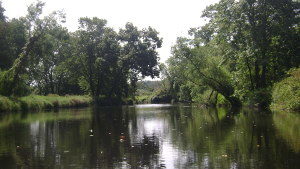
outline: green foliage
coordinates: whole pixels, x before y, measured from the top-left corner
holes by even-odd
[[[282,109],[286,110],[295,111],[300,111],[300,68],[296,69],[291,69],[288,74],[290,76],[283,79],[283,80],[279,82],[274,85],[273,94],[272,92],[273,101],[271,107],[274,109],[278,109],[282,110]]]
[[[219,94],[217,96],[217,104],[221,106],[230,106],[230,102],[223,96]]]
[[[271,88],[269,87],[270,88],[265,88],[259,89],[252,91],[248,91],[248,92],[245,96],[244,94],[245,99],[243,100],[247,105],[256,106],[263,108],[268,108],[268,107],[271,103],[272,99],[271,92]]]
[[[156,91],[152,98],[151,99],[151,103],[171,103],[172,101],[172,97],[169,91],[165,89],[161,89],[157,91]]]
[[[145,94],[143,95],[138,95],[135,97],[135,101],[138,105],[139,104],[151,103],[151,101],[152,95],[150,94]]]
[[[70,33],[62,24],[65,20],[65,14],[60,11],[55,11],[47,16],[43,15],[44,2],[38,1],[28,6],[27,16],[9,20],[4,15],[5,10],[0,2],[0,69],[4,72],[0,72],[0,94],[7,96],[26,96],[32,91],[37,94],[45,95],[52,93],[61,95],[72,94],[90,94],[95,101],[110,104],[135,101],[134,95],[139,94],[138,100],[159,102],[182,101],[187,102],[196,101],[209,104],[225,104],[229,102],[233,106],[239,106],[241,101],[245,103],[265,107],[269,106],[271,99],[271,86],[285,76],[287,70],[300,65],[299,52],[300,48],[299,9],[299,2],[290,0],[278,0],[274,1],[258,0],[220,0],[219,2],[208,7],[203,12],[202,18],[207,19],[207,23],[199,28],[191,28],[189,32],[190,37],[178,39],[172,50],[172,56],[168,61],[168,65],[159,64],[157,49],[161,47],[162,41],[156,30],[151,27],[140,29],[131,23],[127,23],[124,28],[117,31],[107,25],[107,21],[96,17],[92,18],[85,17],[79,19],[79,30]],[[160,70],[162,77],[161,86],[158,90],[138,89],[138,81],[146,77],[158,77]],[[279,98],[284,93],[298,92],[293,88],[279,88],[276,83],[273,98],[283,103]],[[290,96],[291,100],[289,108],[297,109],[297,96]],[[44,102],[37,105],[46,105],[51,107],[51,104]]]
[[[10,96],[13,94],[15,96],[24,96],[29,95],[31,91],[29,86],[25,83],[25,80],[24,80],[26,76],[22,76],[18,81],[14,81],[13,74],[11,73],[12,71],[8,70],[10,71],[6,71],[0,72],[0,95],[9,96]]]
[[[140,30],[131,23],[126,24],[125,29],[121,29],[118,33],[111,28],[106,26],[107,21],[97,18],[80,18],[80,29],[76,33],[75,39],[77,48],[72,61],[79,66],[77,66],[80,76],[80,86],[83,90],[87,91],[92,95],[96,102],[114,103],[121,100],[126,97],[132,97],[136,91],[136,85],[139,73],[142,77],[147,76],[158,76],[157,65],[157,53],[155,50],[161,46],[161,39],[157,37],[158,32],[151,28]]]
[[[262,0],[252,1],[242,0],[238,1],[232,0],[222,0],[206,8],[203,12],[202,17],[208,20],[208,23],[198,28],[191,28],[189,32],[190,38],[178,38],[177,43],[172,50],[172,56],[168,61],[168,78],[171,85],[169,90],[175,93],[175,98],[179,96],[181,86],[190,85],[192,99],[202,102],[205,100],[202,96],[198,96],[197,92],[202,93],[207,89],[215,91],[220,94],[233,105],[240,105],[240,101],[246,104],[250,104],[265,108],[271,103],[271,88],[275,82],[281,79],[289,68],[300,66],[299,53],[299,2],[288,0],[268,1]]]
[[[189,86],[185,85],[181,86],[180,87],[179,100],[182,102],[190,102],[192,101],[191,92],[191,88],[190,90]]]
[[[31,89],[36,94],[45,95],[52,93],[61,95],[72,94],[90,94],[94,99],[94,101],[113,102],[126,102],[133,99],[136,91],[136,82],[141,78],[148,76],[154,77],[158,76],[158,55],[156,49],[161,47],[162,41],[158,36],[158,32],[154,29],[150,27],[140,30],[131,23],[127,23],[124,29],[120,29],[117,33],[113,28],[107,27],[107,20],[96,18],[80,18],[79,23],[79,29],[74,32],[69,32],[62,24],[65,20],[65,14],[60,11],[55,11],[46,16],[43,15],[44,2],[38,1],[28,6],[27,15],[16,19],[8,20],[3,14],[4,10],[0,3],[0,69],[4,71],[0,74],[0,94],[7,96],[25,96],[29,94]],[[35,106],[47,107],[52,105],[42,101],[37,101]]]
[[[226,65],[223,67],[224,61],[221,56],[222,50],[218,48],[213,44],[202,46],[194,46],[188,45],[194,42],[193,40],[183,39],[185,38],[179,38],[176,45],[173,48],[173,56],[168,60],[169,64],[170,78],[173,78],[175,82],[172,82],[180,86],[189,85],[191,90],[190,91],[190,95],[196,96],[196,100],[200,101],[200,99],[202,103],[208,102],[213,105],[216,104],[216,101],[210,101],[211,96],[209,99],[204,99],[203,96],[198,96],[198,94],[192,94],[197,90],[201,90],[198,92],[202,93],[204,88],[209,88],[221,94],[235,106],[239,105],[239,101],[234,99],[234,84],[231,79],[229,71]],[[180,87],[172,85],[173,90],[178,90],[178,88],[180,93]]]
[[[54,95],[42,96],[34,95],[30,95],[28,96],[16,98],[0,96],[0,112],[15,111],[23,111],[36,110],[49,109],[60,108],[79,107],[85,107],[91,104],[92,100],[89,96],[62,96]]]
[[[151,103],[151,99],[157,95],[158,91],[160,91],[163,87],[164,89],[164,85],[162,81],[138,81],[137,84],[137,89],[135,98],[135,102],[138,103]]]
[[[11,111],[16,111],[21,110],[21,106],[20,102],[17,102],[17,101],[10,98],[6,97],[0,95],[0,112]]]

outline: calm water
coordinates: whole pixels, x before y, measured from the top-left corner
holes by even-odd
[[[62,110],[58,112],[28,113],[17,113],[0,116],[0,169],[27,168],[46,169],[58,168],[62,169],[103,168],[230,168],[254,168],[271,169],[300,168],[300,115],[283,112],[271,113],[256,112],[244,110],[237,112],[226,111],[225,109],[203,109],[192,106],[166,105],[140,105],[128,107],[109,107],[96,110],[89,109],[71,110]]]

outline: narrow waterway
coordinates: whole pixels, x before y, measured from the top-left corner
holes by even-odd
[[[45,169],[60,168],[58,169],[121,168],[219,168],[246,169],[250,168],[273,169],[298,169],[300,165],[300,115],[283,112],[268,113],[264,112],[256,112],[252,110],[242,110],[235,112],[224,109],[205,109],[190,105],[175,105],[162,104],[158,105],[142,105],[118,107],[110,107],[100,108],[96,110],[91,108],[83,109],[67,109],[56,112],[22,113],[0,114],[0,169],[28,168]]]

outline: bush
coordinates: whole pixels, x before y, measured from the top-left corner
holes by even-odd
[[[158,91],[157,92],[151,99],[151,103],[157,104],[158,103],[171,103],[172,101],[172,97],[169,91],[165,89]]]
[[[185,85],[183,85],[181,86],[180,87],[179,100],[182,102],[190,102],[192,101],[191,92],[191,88],[190,90],[189,86]]]
[[[210,105],[215,105],[216,102],[215,93],[212,95],[211,96],[212,92],[211,94],[212,91],[208,89],[209,90],[206,90],[201,93],[199,93],[193,97],[193,101],[201,104]]]
[[[0,95],[7,96],[25,96],[30,94],[30,87],[26,84],[24,79],[26,78],[25,75],[20,78],[16,83],[13,80],[12,73],[9,71],[2,71],[4,72],[0,72]]]
[[[17,102],[10,98],[2,96],[0,96],[0,112],[9,111],[16,111],[21,110],[21,104],[18,102]]]
[[[264,89],[259,89],[251,92],[251,90],[246,96],[246,104],[249,105],[253,106],[257,106],[261,108],[268,108],[268,107],[271,103],[272,99],[271,92],[271,88],[262,88]]]
[[[218,94],[217,98],[217,102],[218,106],[230,106],[230,102],[223,96],[224,95]]]
[[[284,109],[294,111],[300,111],[300,68],[289,71],[288,75],[290,76],[286,78],[279,82],[275,84],[273,89],[272,96],[273,101],[271,107],[273,109]]]

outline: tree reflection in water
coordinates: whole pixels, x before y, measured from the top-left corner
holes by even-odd
[[[0,117],[0,168],[133,168],[267,168],[297,168],[299,164],[299,123],[299,116],[295,114],[256,112],[252,110],[242,110],[238,112],[222,109],[205,109],[188,105],[138,105],[140,106],[107,107],[73,110],[62,110],[58,112],[24,113],[7,114]]]

